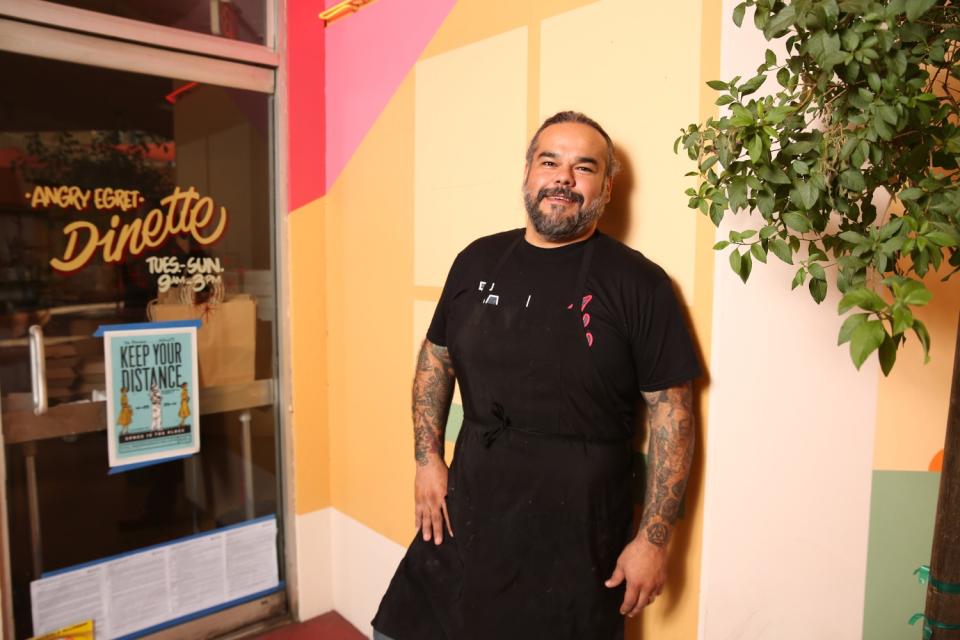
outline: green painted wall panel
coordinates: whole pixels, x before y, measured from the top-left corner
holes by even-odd
[[[448,416],[445,433],[445,441],[451,443],[455,443],[461,427],[463,418],[463,408],[460,404],[452,403]]]
[[[910,627],[907,622],[911,615],[924,610],[925,586],[919,584],[913,573],[920,565],[929,563],[940,474],[929,472],[895,471],[873,471],[863,631],[863,640],[892,640],[919,639],[921,635],[920,627]]]

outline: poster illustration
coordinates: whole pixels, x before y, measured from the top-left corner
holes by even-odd
[[[197,346],[196,332],[200,322],[193,320],[104,326],[96,333],[104,338],[105,372],[107,391],[108,454],[110,468],[158,461],[199,452],[199,420]]]

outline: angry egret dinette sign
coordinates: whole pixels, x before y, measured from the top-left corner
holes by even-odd
[[[62,255],[52,257],[49,263],[58,272],[72,273],[83,269],[99,253],[104,263],[120,263],[162,246],[169,240],[179,236],[188,237],[201,246],[211,245],[220,239],[227,228],[228,214],[226,206],[218,206],[212,197],[201,195],[193,186],[184,190],[179,187],[159,201],[159,206],[141,215],[146,199],[139,191],[112,187],[84,188],[69,185],[51,186],[38,185],[23,195],[32,209],[57,209],[91,213],[90,219],[69,221],[62,229],[66,242]],[[201,275],[213,275],[214,268],[207,266]],[[92,216],[109,216],[107,225]]]

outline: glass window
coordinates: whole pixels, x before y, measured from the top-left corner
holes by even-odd
[[[19,90],[0,94],[0,401],[6,443],[11,560],[17,638],[31,636],[30,584],[39,574],[279,512],[277,415],[273,395],[277,370],[275,272],[270,164],[271,95],[148,76],[0,52],[6,82]],[[108,476],[103,401],[105,384],[102,339],[90,337],[99,325],[164,320],[179,313],[202,319],[208,337],[199,343],[201,451],[192,458]],[[33,416],[27,332],[32,324],[43,327],[51,420]]]
[[[229,39],[259,44],[266,44],[265,28],[267,4],[265,0],[134,0],[51,0],[56,3],[107,14],[190,31],[214,35]]]

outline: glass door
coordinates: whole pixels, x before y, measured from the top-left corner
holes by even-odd
[[[134,637],[227,607],[207,620],[204,636],[285,612],[280,524],[275,269],[271,172],[272,95],[191,81],[188,68],[181,78],[158,77],[0,51],[6,90],[0,96],[0,402],[6,473],[6,513],[11,602],[16,638],[29,638],[76,614],[55,612],[76,586],[49,580],[88,567],[107,575],[98,584],[98,637]],[[197,343],[200,452],[193,456],[113,474],[108,473],[106,379],[102,338],[92,336],[99,326],[188,318],[201,321]],[[202,582],[215,570],[225,572],[216,590]],[[179,388],[162,391],[178,398]]]

